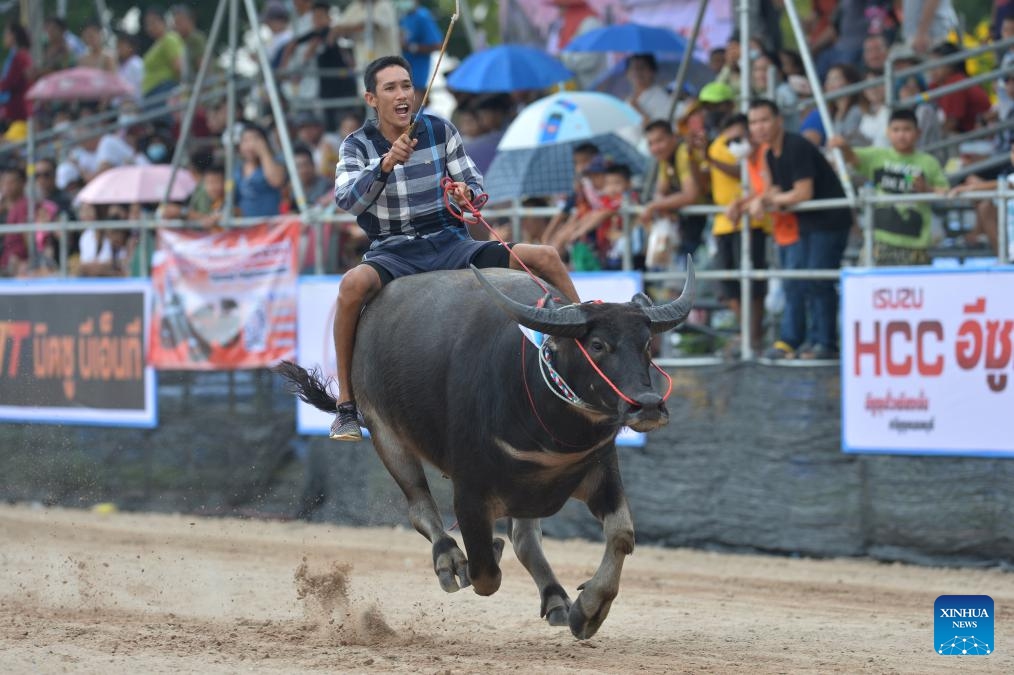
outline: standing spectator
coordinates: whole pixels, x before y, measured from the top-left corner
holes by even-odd
[[[916,116],[912,110],[899,109],[891,113],[888,130],[891,148],[853,148],[840,136],[832,137],[828,147],[841,149],[846,161],[868,180],[872,181],[877,194],[906,194],[932,192],[942,193],[950,186],[938,161],[933,156],[916,150],[919,133]],[[930,263],[929,250],[932,215],[929,203],[919,202],[877,206],[873,216],[874,258],[877,265],[923,265]]]
[[[991,107],[989,96],[981,86],[976,84],[940,97],[937,101],[937,106],[943,114],[943,127],[945,134],[969,132],[977,126],[981,117],[987,113]],[[930,70],[932,88],[938,88],[968,79],[964,61],[938,66]],[[958,53],[960,49],[958,45],[947,41],[933,48],[932,55],[939,57],[950,56]]]
[[[678,209],[698,203],[703,193],[699,164],[693,156],[687,143],[681,141],[674,133],[670,124],[663,120],[656,120],[645,127],[645,136],[650,153],[658,163],[658,172],[654,198],[642,209],[641,220],[648,228],[656,218],[667,217],[677,222],[679,244],[676,252],[678,261],[682,261],[696,252],[702,242],[707,216],[678,214]]]
[[[713,199],[716,206],[736,207],[743,197],[740,164],[753,150],[749,137],[747,117],[740,113],[727,118],[719,135],[710,145],[708,151]],[[714,216],[712,231],[717,250],[717,268],[738,271],[741,267],[742,237],[741,215],[736,208],[731,208],[732,213],[719,213]],[[767,269],[767,227],[771,223],[769,218],[750,218],[749,246],[752,269]],[[763,280],[751,281],[751,314],[750,339],[753,350],[760,350],[764,313],[764,303],[768,284]],[[741,289],[739,280],[723,280],[720,285],[722,298],[739,319],[741,315]]]
[[[192,10],[187,5],[177,4],[172,7],[171,12],[175,31],[183,41],[186,53],[186,62],[187,67],[185,75],[181,78],[190,81],[195,80],[200,67],[201,61],[207,48],[207,36],[197,28]],[[211,64],[215,64],[212,59]]]
[[[75,56],[69,46],[65,36],[67,29],[65,21],[61,18],[56,16],[50,16],[44,20],[44,30],[46,37],[46,45],[36,75],[40,77],[47,74],[74,66],[76,62]]]
[[[31,84],[30,74],[32,70],[32,61],[30,53],[31,41],[24,27],[14,21],[5,26],[3,34],[3,45],[8,51],[0,75],[0,119],[8,126],[20,122],[22,126],[29,115],[29,105],[25,96]]]
[[[922,149],[941,140],[943,136],[943,129],[938,110],[931,102],[922,101],[916,104],[915,109],[920,134],[918,148]],[[922,78],[916,74],[897,81],[895,101],[901,101],[918,96],[926,91],[926,85]],[[938,149],[931,153],[943,164],[949,159],[946,149]]]
[[[950,31],[959,27],[957,16],[951,0],[902,0],[902,37],[917,55],[926,55],[932,47],[946,39]]]
[[[655,120],[668,118],[670,106],[670,97],[663,87],[656,83],[656,77],[658,69],[657,62],[653,54],[645,53],[628,56],[625,67],[625,75],[631,86],[631,93],[627,101],[642,117],[642,127]]]
[[[317,172],[311,149],[304,145],[298,145],[292,150],[298,179],[301,183],[306,200],[308,206],[326,205],[330,201],[333,184]],[[296,203],[294,190],[289,189],[288,212],[298,212],[298,207]]]
[[[7,166],[0,171],[0,200],[6,213],[6,224],[23,224],[29,222],[28,213],[28,201],[25,193],[26,177],[24,170],[17,166]],[[0,241],[0,275],[19,276],[26,272],[30,261],[29,248],[31,233],[5,233]],[[46,199],[36,204],[36,220],[40,222],[50,221],[57,210],[56,205]],[[42,251],[45,245],[48,233],[39,231],[35,241],[36,251]]]
[[[241,134],[238,151],[241,161],[235,170],[236,204],[243,217],[266,217],[278,215],[281,201],[281,189],[285,184],[287,179],[284,167],[274,158],[266,134],[260,127],[248,123]]]
[[[1008,91],[1007,83],[1014,73],[1008,73],[999,78],[993,88],[997,96],[997,119],[1006,120],[1014,110],[1014,100]],[[1009,9],[1002,16],[999,27],[1001,40],[1006,40],[1014,37],[1014,9]],[[1008,47],[1001,58],[999,66],[1001,70],[1014,65],[1014,47]],[[1006,150],[1009,144],[1005,143],[999,143],[997,148],[1002,152]],[[1006,134],[1011,134],[1009,129]]]
[[[559,252],[565,248],[561,237],[558,242],[558,236],[565,228],[569,228],[572,218],[581,216],[591,208],[590,204],[597,200],[597,194],[592,194],[592,187],[590,183],[585,177],[585,172],[600,153],[598,147],[588,141],[576,145],[572,150],[573,182],[573,190],[560,205],[560,211],[552,216],[542,235],[542,242],[547,244],[556,245]]]
[[[862,92],[859,103],[862,114],[858,130],[859,135],[865,140],[864,145],[870,145],[882,148],[890,147],[888,136],[889,121],[891,110],[886,106],[885,87],[877,85],[868,87]],[[868,72],[866,76],[867,80],[877,77],[873,72]]]
[[[341,14],[332,30],[332,38],[343,37],[351,39],[355,44],[355,61],[360,67],[381,56],[400,55],[402,50],[397,12],[391,0],[352,0]]]
[[[415,109],[419,109],[430,78],[432,54],[441,48],[443,37],[438,25],[431,12],[420,4],[419,0],[411,0],[408,11],[403,15],[399,23],[401,32],[402,55],[410,63],[413,82],[416,92],[416,102]]]
[[[780,211],[805,201],[844,198],[844,191],[833,169],[818,148],[800,135],[785,131],[777,105],[766,98],[751,102],[748,115],[750,132],[757,142],[769,144],[766,158],[771,175],[772,187],[751,204],[753,216]],[[798,350],[800,358],[837,358],[837,292],[833,281],[786,280],[784,284],[786,300],[779,339],[767,353],[768,358],[793,358]],[[834,269],[839,267],[852,223],[852,212],[846,208],[797,211],[800,235],[798,244],[781,249],[782,266],[787,269]],[[808,348],[800,349],[806,341],[808,325],[813,326]],[[812,312],[811,323],[807,321],[807,312]]]
[[[136,40],[134,36],[123,31],[116,31],[116,49],[119,75],[130,84],[133,91],[131,98],[136,102],[141,102],[145,68],[143,60],[137,54]]]
[[[331,33],[330,3],[325,0],[317,0],[314,4],[312,13],[313,25],[311,32],[297,39],[297,44],[307,43],[305,58],[313,64],[310,75],[304,77],[300,89],[300,96],[325,102],[324,111],[327,128],[336,128],[341,114],[358,106],[357,85],[354,73],[355,58],[351,50],[344,46],[340,40]],[[333,99],[345,99],[346,103],[336,104]],[[308,78],[314,82],[307,83]],[[342,70],[346,72],[333,72]]]
[[[78,58],[77,65],[113,72],[117,72],[117,65],[115,57],[104,47],[103,32],[101,24],[94,20],[89,20],[82,30],[82,38],[87,48],[87,52]]]
[[[148,107],[157,107],[163,102],[156,99],[170,91],[181,81],[186,65],[186,49],[182,38],[174,31],[168,29],[163,10],[155,6],[149,6],[144,12],[144,28],[153,43],[143,56],[144,72],[142,84],[142,92]]]
[[[821,78],[826,77],[831,67],[836,64],[859,64],[863,49],[863,44],[868,28],[865,16],[866,0],[838,0],[831,18],[830,35],[831,41],[826,48],[815,54],[818,73]]]
[[[587,89],[595,79],[604,71],[606,64],[605,55],[600,53],[586,52],[562,52],[578,36],[600,27],[604,25],[600,17],[586,0],[550,0],[558,8],[560,17],[549,26],[549,36],[547,42],[547,51],[551,54],[559,57],[566,67],[573,72],[579,89]]]

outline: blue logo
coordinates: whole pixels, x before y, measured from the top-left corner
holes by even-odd
[[[995,652],[994,637],[994,601],[989,595],[940,595],[934,603],[934,650],[940,655],[973,656],[985,656]]]

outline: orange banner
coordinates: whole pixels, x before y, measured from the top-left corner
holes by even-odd
[[[224,370],[265,367],[294,356],[296,329],[296,293],[300,224],[298,220],[287,220],[213,234],[166,230],[158,231],[158,248],[153,258],[152,273],[154,304],[150,326],[150,363],[160,370]]]

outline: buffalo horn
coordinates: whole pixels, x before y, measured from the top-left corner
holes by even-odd
[[[681,295],[675,300],[663,305],[648,307],[643,310],[649,318],[651,323],[651,330],[653,334],[667,331],[681,324],[688,316],[693,306],[695,291],[695,278],[692,258],[687,256],[687,275]]]
[[[473,265],[471,267],[484,289],[502,309],[521,325],[536,331],[559,337],[579,337],[586,332],[586,319],[579,305],[555,306],[547,294],[545,307],[533,307],[518,302],[509,297],[497,288]]]

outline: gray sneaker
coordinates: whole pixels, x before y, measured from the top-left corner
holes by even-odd
[[[345,403],[339,404],[336,409],[336,417],[330,428],[330,438],[334,440],[353,441],[363,440],[362,433],[359,422],[357,408],[355,402],[351,401]]]

